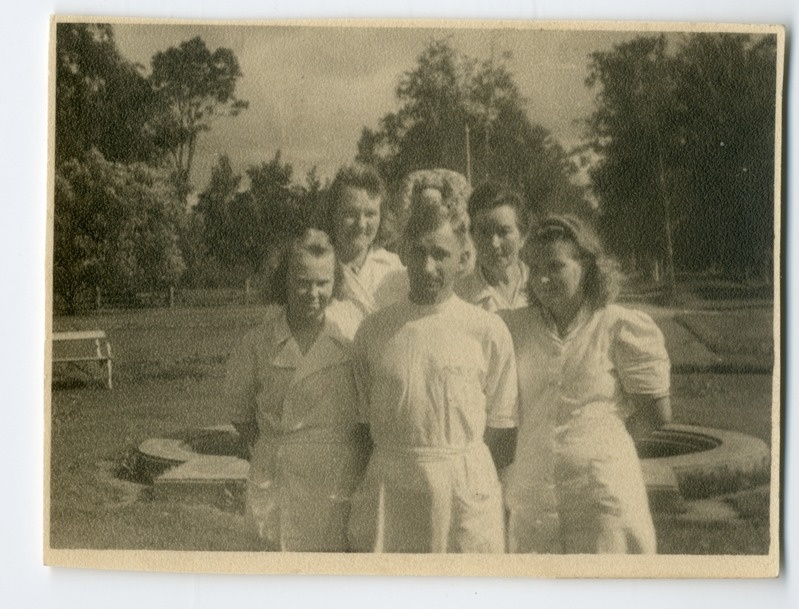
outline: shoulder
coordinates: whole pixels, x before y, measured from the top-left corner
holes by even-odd
[[[508,337],[508,329],[502,318],[496,313],[487,311],[476,305],[465,301],[461,298],[456,296],[455,304],[453,308],[455,314],[472,328],[488,338],[503,341]]]
[[[259,322],[245,333],[238,344],[238,350],[251,351],[253,352],[272,344],[282,322],[283,308],[279,306],[270,305],[263,314]]]
[[[616,305],[609,305],[604,312],[604,325],[618,354],[633,353],[665,353],[665,340],[662,332],[657,324],[650,315],[645,312]]]
[[[654,331],[659,332],[659,328],[651,316],[645,312],[615,304],[611,304],[604,307],[603,314],[603,318],[606,325],[617,332],[626,330],[633,331],[650,332]]]
[[[369,255],[370,261],[377,265],[388,267],[388,268],[397,270],[404,269],[404,267],[398,255],[383,248],[374,248]]]
[[[355,335],[363,319],[363,312],[350,300],[333,300],[328,306],[325,313],[326,317],[342,339],[347,341],[351,341]]]
[[[356,333],[356,341],[362,341],[369,338],[383,329],[396,324],[398,320],[403,318],[406,314],[407,306],[404,301],[399,301],[391,304],[366,316],[362,321]]]

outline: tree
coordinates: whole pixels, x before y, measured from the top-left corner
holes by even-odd
[[[438,167],[467,173],[466,132],[468,127],[471,153],[471,172],[475,185],[490,179],[506,183],[524,192],[528,198],[531,213],[567,209],[584,213],[588,210],[581,188],[572,183],[576,168],[562,148],[543,127],[530,122],[524,107],[525,103],[507,66],[510,54],[482,61],[460,54],[445,40],[431,42],[418,58],[416,67],[402,76],[396,90],[400,109],[381,118],[377,129],[364,128],[359,141],[357,160],[377,166],[390,185],[397,185],[410,171]]]
[[[640,267],[657,261],[665,265],[668,292],[673,294],[675,265],[692,270],[719,269],[732,276],[743,276],[772,258],[774,125],[776,63],[775,36],[759,37],[734,34],[687,34],[682,37],[644,36],[615,46],[611,51],[591,53],[587,86],[597,88],[597,106],[587,123],[591,147],[601,158],[591,171],[592,183],[601,203],[601,219],[607,236],[615,251],[632,259]]]
[[[159,155],[147,125],[158,112],[157,101],[139,66],[130,63],[121,56],[117,48],[112,27],[108,24],[59,23],[56,30],[55,80],[55,151],[56,163],[80,157],[92,148],[96,148],[106,159],[116,162],[154,161]]]
[[[187,193],[198,136],[209,129],[212,122],[218,116],[235,116],[249,105],[246,101],[237,99],[235,91],[237,81],[242,76],[236,56],[230,48],[218,48],[212,53],[199,36],[156,54],[152,57],[152,70],[149,80],[162,106],[162,114],[156,125],[157,142],[162,149],[168,152],[174,168],[176,184]]]
[[[773,256],[776,60],[776,36],[755,37],[737,34],[695,34],[685,39],[675,57],[682,70],[677,92],[685,141],[682,160],[686,173],[690,167],[689,179],[683,181],[683,197],[690,208],[692,220],[680,229],[680,263],[690,269],[697,266],[696,243],[702,243],[704,265],[716,267],[732,277],[758,277],[770,280]],[[715,238],[707,239],[707,226],[714,226]]]
[[[134,299],[136,291],[160,289],[173,284],[179,279],[185,267],[178,245],[178,228],[182,212],[182,207],[165,177],[153,169],[139,163],[129,165],[109,162],[96,150],[91,150],[82,160],[74,159],[64,162],[56,170],[55,191],[54,264],[54,291],[67,312],[74,313],[81,292],[94,288],[122,294]]]
[[[265,260],[291,229],[298,220],[309,221],[322,196],[321,184],[314,170],[308,173],[305,186],[292,183],[293,171],[291,164],[282,162],[282,154],[278,150],[271,161],[250,166],[246,171],[250,187],[245,191],[240,190],[241,176],[234,173],[228,157],[222,155],[213,169],[210,183],[199,196],[197,205],[192,213],[194,230],[200,229],[204,245],[195,260],[209,272],[205,275],[215,275],[217,267],[228,272],[235,281],[259,273]],[[192,275],[203,276],[202,270],[193,270]],[[213,277],[205,277],[215,283],[219,282]]]
[[[675,65],[666,54],[667,42],[665,35],[635,38],[616,46],[611,52],[592,52],[586,86],[599,88],[597,108],[587,122],[593,138],[591,145],[602,160],[590,171],[594,186],[605,205],[602,209],[602,224],[616,250],[631,254],[636,262],[665,262],[667,291],[672,296],[675,288],[672,240],[671,173],[675,164],[680,135],[675,129],[674,111]]]

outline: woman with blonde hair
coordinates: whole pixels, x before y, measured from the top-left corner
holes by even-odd
[[[656,540],[638,457],[627,426],[634,426],[645,432],[670,421],[670,365],[662,333],[647,314],[613,304],[620,283],[615,264],[606,256],[595,232],[573,215],[545,217],[531,232],[522,255],[531,269],[528,284],[529,307],[502,312],[513,338],[519,378],[519,426],[515,458],[506,476],[504,492],[509,516],[509,551],[531,553],[655,553]]]

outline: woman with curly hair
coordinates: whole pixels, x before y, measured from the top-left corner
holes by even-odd
[[[510,552],[537,553],[655,553],[655,535],[639,461],[628,427],[646,433],[670,421],[670,365],[662,334],[649,315],[613,304],[620,280],[614,263],[606,257],[595,233],[574,215],[548,216],[532,230],[522,254],[530,269],[528,288],[530,306],[502,313],[513,337],[519,379],[519,426],[515,458],[505,477],[505,499],[509,514],[508,539]]]

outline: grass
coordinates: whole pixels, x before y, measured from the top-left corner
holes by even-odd
[[[244,515],[207,506],[151,499],[147,486],[115,476],[129,449],[148,438],[168,436],[228,421],[221,390],[226,358],[243,335],[265,312],[258,307],[126,311],[101,315],[55,319],[55,329],[105,329],[115,350],[115,390],[103,389],[99,370],[93,383],[91,375],[67,368],[56,370],[51,417],[50,544],[55,548],[210,550],[257,550]],[[738,430],[771,441],[771,377],[767,374],[728,374],[696,373],[673,375],[673,397],[676,421]],[[760,553],[768,548],[768,506],[759,495],[729,499],[745,518],[719,526],[660,517],[656,523],[663,553],[716,554]],[[741,319],[715,315],[700,318],[707,335],[728,336]],[[675,361],[684,361],[692,345],[684,333],[674,340],[681,325],[663,325]],[[771,329],[762,324],[749,324],[761,333]]]
[[[769,362],[773,357],[773,318],[770,310],[753,309],[744,311],[726,312],[694,312],[677,315],[675,319],[695,335],[701,342],[720,355],[751,355]]]

